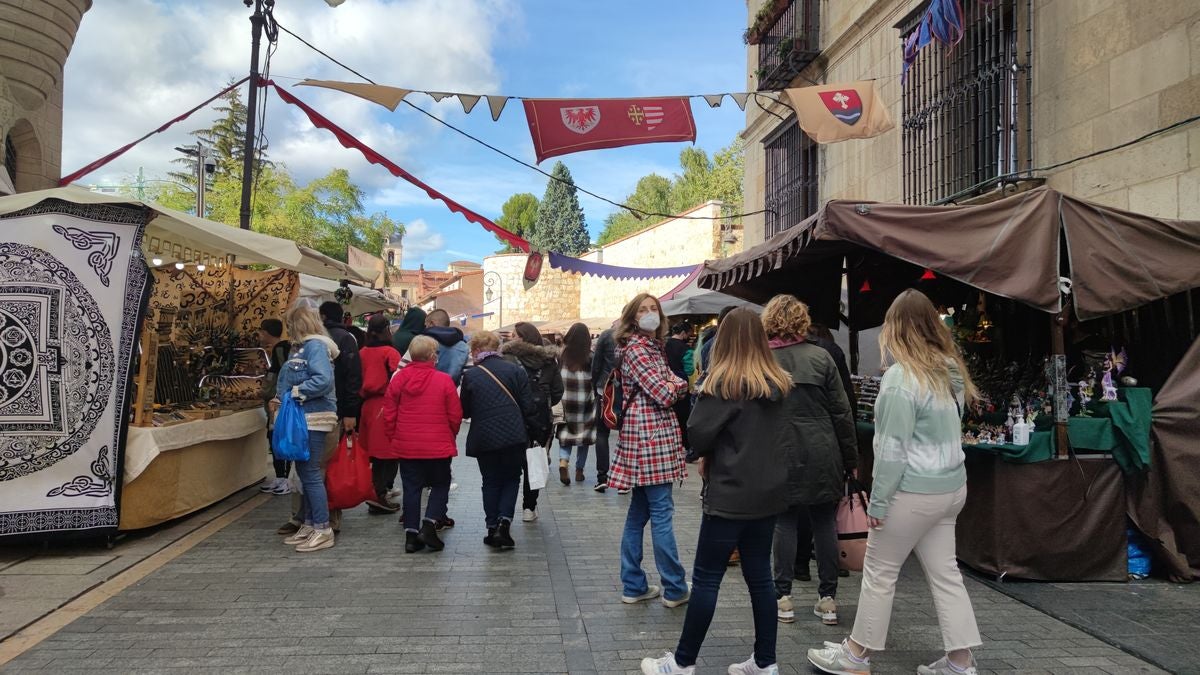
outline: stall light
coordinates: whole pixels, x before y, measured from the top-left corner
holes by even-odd
[[[174,266],[178,270],[183,270],[185,266],[186,265],[182,262],[176,262]]]
[[[200,272],[204,272],[206,269],[206,265],[202,263],[201,264],[197,264],[196,269]]]
[[[163,261],[160,257],[155,257],[151,259],[151,264],[153,267],[157,267],[161,265],[162,265]]]

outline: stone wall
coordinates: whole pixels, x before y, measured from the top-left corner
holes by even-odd
[[[1147,3],[1116,0],[1037,0],[1034,5],[1032,126],[1034,167],[1047,165],[1122,143],[1200,112],[1200,4],[1194,0],[1156,0]],[[902,103],[900,34],[893,26],[921,3],[917,0],[827,0],[821,3],[823,56],[804,74],[828,82],[878,78],[878,90],[898,128],[875,138],[824,145],[819,149],[821,203],[836,198],[856,198],[884,201],[903,201],[901,139]],[[1200,125],[1193,125],[1144,143],[1042,175],[1056,189],[1106,204],[1163,217],[1200,218]],[[778,128],[781,121],[752,104],[747,106],[745,196],[747,212],[764,207],[765,169],[762,141]],[[762,243],[765,223],[760,215],[744,218],[746,246]],[[748,45],[746,87],[754,91],[758,49]],[[748,0],[748,21],[754,16],[763,0]],[[791,111],[779,108],[778,113],[787,118]]]
[[[483,319],[483,329],[492,330],[521,321],[545,321],[578,318],[581,276],[553,269],[546,263],[536,284],[529,285],[522,279],[527,255],[519,253],[488,256],[484,259],[483,292],[484,296],[483,311],[493,313]],[[493,291],[493,300],[488,303],[486,294],[489,289]]]
[[[63,83],[63,69],[84,13],[91,7],[91,0],[0,0],[0,72],[0,161],[3,160],[3,142],[10,139],[16,154],[16,175],[11,177],[17,190],[22,192],[55,187],[61,174]]]

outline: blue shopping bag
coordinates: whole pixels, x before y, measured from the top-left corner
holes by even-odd
[[[306,419],[302,408],[288,392],[283,395],[280,408],[277,414],[271,437],[272,448],[276,460],[307,462],[310,458],[308,438],[308,431]]]

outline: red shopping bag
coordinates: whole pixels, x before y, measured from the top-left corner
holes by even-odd
[[[363,447],[358,443],[356,434],[347,434],[341,438],[338,448],[327,467],[325,480],[329,509],[351,509],[370,499],[375,498],[369,459]]]
[[[849,571],[862,571],[866,550],[869,527],[867,510],[868,496],[856,480],[850,479],[846,484],[844,497],[840,501],[836,516],[839,550],[839,566]]]

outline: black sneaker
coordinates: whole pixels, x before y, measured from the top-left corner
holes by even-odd
[[[496,532],[496,539],[498,546],[501,550],[509,550],[515,547],[515,542],[511,535],[510,529],[511,527],[511,521],[502,518]]]
[[[374,515],[384,515],[397,513],[401,509],[400,505],[393,503],[381,498],[380,498],[365,501],[368,507],[368,513]]]
[[[422,523],[420,532],[416,536],[418,541],[433,551],[440,551],[444,549],[444,542],[437,536],[437,532],[434,521],[426,520]]]
[[[599,481],[594,485],[593,490],[599,493],[605,493],[608,487],[607,482],[603,481]]]
[[[418,534],[413,532],[406,532],[406,538],[405,549],[406,553],[415,553],[425,548],[425,544],[418,538]]]
[[[449,528],[453,528],[455,525],[455,521],[447,515],[436,522],[436,530],[439,531]]]

